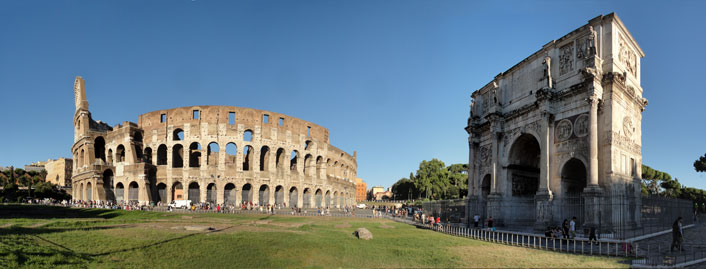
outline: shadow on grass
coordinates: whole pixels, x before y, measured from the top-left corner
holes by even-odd
[[[0,205],[0,219],[12,219],[16,218],[39,219],[73,218],[96,218],[109,219],[117,217],[121,215],[120,211],[104,209],[86,208],[73,208],[53,206],[35,205],[29,205],[12,204],[8,205]]]

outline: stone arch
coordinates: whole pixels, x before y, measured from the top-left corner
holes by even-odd
[[[243,152],[244,158],[243,165],[242,167],[243,171],[247,171],[251,170],[252,160],[252,156],[254,152],[253,147],[249,145],[246,145]]]
[[[176,144],[173,146],[172,155],[172,168],[182,168],[183,166],[183,146],[180,144]]]
[[[107,159],[107,164],[112,165],[113,161],[113,151],[112,149],[108,149],[108,153],[106,157]]]
[[[229,205],[235,205],[236,203],[236,198],[237,192],[235,186],[235,184],[231,183],[227,183],[224,188],[224,204]]]
[[[144,156],[143,158],[145,163],[150,164],[152,164],[152,149],[150,147],[146,147],[144,151]]]
[[[108,169],[107,169],[102,173],[103,188],[105,192],[105,200],[108,201],[112,201],[114,202],[116,200],[113,187],[113,179],[114,179],[112,170]]]
[[[310,150],[313,148],[311,148],[313,144],[314,143],[310,140],[306,140],[304,146],[304,150]]]
[[[331,174],[334,176],[339,176],[338,171],[338,161],[334,161],[332,168]]]
[[[316,178],[317,178],[321,177],[323,169],[323,165],[324,165],[323,161],[323,157],[322,156],[318,156],[316,159],[315,166],[316,164],[316,175],[315,173]]]
[[[262,146],[260,153],[260,171],[266,171],[268,170],[269,162],[269,154],[270,156],[269,147],[267,146]]]
[[[183,186],[181,182],[177,181],[172,184],[172,200],[185,200]]]
[[[191,204],[196,204],[200,203],[200,186],[198,182],[193,181],[189,183],[188,188],[188,200],[189,200],[193,203]]]
[[[119,202],[121,202],[125,200],[125,190],[124,186],[122,182],[118,182],[115,186],[116,201]]]
[[[270,204],[269,198],[270,190],[269,186],[265,184],[264,184],[260,186],[258,193],[258,205],[264,206]]]
[[[94,145],[95,159],[98,160],[102,160],[104,164],[106,162],[105,151],[105,141],[103,137],[101,136],[97,136],[94,141]]]
[[[481,194],[483,198],[485,198],[490,194],[491,188],[491,176],[490,174],[486,174],[483,178],[480,185],[481,185]]]
[[[511,195],[514,197],[534,197],[539,187],[539,178],[540,170],[539,166],[541,149],[538,141],[532,134],[522,133],[513,143],[507,156],[508,164],[507,178],[511,187]]]
[[[142,149],[143,141],[142,133],[138,131],[134,133],[132,138],[134,143],[133,144],[133,148],[135,153],[136,161],[137,162],[142,162],[143,158],[143,153]]]
[[[249,129],[247,130],[245,130],[243,134],[243,141],[250,142],[253,140],[253,131]]]
[[[189,167],[200,167],[201,165],[201,147],[200,143],[196,142],[192,142],[189,147]]]
[[[282,171],[284,166],[285,158],[285,152],[283,148],[278,148],[276,154],[276,170],[278,171]]]
[[[92,185],[91,182],[88,182],[86,185],[86,200],[88,201],[92,201],[93,199]]]
[[[173,131],[172,141],[180,141],[184,140],[184,131],[182,129],[178,128]]]
[[[323,205],[323,193],[321,189],[317,189],[315,192],[315,207],[317,208],[321,208]]]
[[[163,144],[161,144],[160,146],[159,144],[157,155],[157,165],[167,165],[167,146]]]
[[[290,188],[289,193],[289,200],[290,208],[294,208],[298,207],[298,189],[294,186]]]
[[[219,158],[220,150],[218,143],[214,141],[214,142],[209,143],[207,147],[207,166],[212,167],[217,167],[219,162]]]
[[[137,182],[133,181],[129,183],[128,190],[128,201],[133,202],[138,202],[139,200],[139,186]]]
[[[226,146],[226,158],[224,163],[227,166],[236,164],[237,150],[237,145],[232,142],[228,142]]]
[[[290,156],[290,171],[293,171],[291,172],[296,173],[297,171],[297,159],[299,158],[298,153],[298,151],[294,150],[293,150]]]
[[[561,177],[562,193],[571,196],[577,196],[581,194],[583,190],[587,185],[587,176],[588,172],[587,167],[583,161],[577,158],[571,158],[564,163],[561,170]]]
[[[324,201],[325,207],[330,207],[331,203],[331,191],[329,190],[327,190],[324,197],[325,197]]]
[[[216,185],[215,183],[211,183],[207,185],[206,202],[209,203],[216,204],[217,202],[217,190]]]
[[[156,191],[157,196],[154,200],[158,201],[162,203],[167,203],[167,191],[166,193],[167,185],[164,183],[160,183],[158,184],[157,185],[157,193]]]
[[[313,163],[313,158],[311,154],[306,154],[304,159],[304,163],[303,172],[305,176],[311,176],[312,174],[311,168]]]
[[[252,185],[249,183],[245,183],[247,184],[243,185],[241,193],[242,197],[241,201],[244,203],[247,203],[252,202],[253,194]]]
[[[81,166],[85,166],[84,160],[85,150],[83,148],[80,150],[80,154],[78,156],[78,163],[79,167]]]
[[[116,151],[116,162],[120,163],[121,162],[125,162],[125,147],[121,144],[117,146]]]
[[[85,200],[85,197],[83,196],[84,192],[84,184],[82,183],[78,186],[80,186],[78,189],[78,200]]]
[[[333,197],[332,206],[333,207],[337,208],[338,206],[338,201],[339,193],[338,191],[334,191]]]
[[[311,208],[311,200],[312,196],[311,192],[312,192],[310,188],[305,188],[303,192],[303,198],[302,196],[303,204],[302,208]]]
[[[284,201],[284,187],[281,185],[277,185],[275,189],[275,197],[274,195],[275,201],[275,205],[279,206],[283,205]]]

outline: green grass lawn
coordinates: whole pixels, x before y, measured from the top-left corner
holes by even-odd
[[[626,260],[611,258],[571,255],[489,243],[451,236],[381,219],[371,219],[253,215],[199,214],[180,214],[132,211],[116,211],[96,209],[74,209],[21,205],[0,205],[0,268],[30,267],[169,268],[276,268],[320,267],[327,268],[470,267],[628,267]],[[356,239],[352,233],[358,227],[365,227],[373,233],[374,239],[367,241]],[[183,226],[208,226],[216,229],[211,231],[186,231]]]

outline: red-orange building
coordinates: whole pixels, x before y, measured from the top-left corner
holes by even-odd
[[[360,178],[356,178],[356,201],[364,201],[366,200],[367,192],[367,184]]]

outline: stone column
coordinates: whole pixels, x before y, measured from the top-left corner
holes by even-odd
[[[495,131],[495,128],[491,127],[492,133],[492,149],[491,178],[491,188],[490,193],[487,198],[488,216],[492,216],[495,222],[495,226],[502,226],[504,222],[501,213],[502,199],[502,195],[501,190],[498,185],[500,180],[498,180],[499,158],[499,151],[498,147],[499,145],[499,141],[501,137],[501,133]]]
[[[553,138],[553,114],[546,112],[542,112],[541,126],[542,130],[540,141],[540,176],[539,180],[540,182],[538,190],[535,196],[536,204],[535,203],[536,209],[535,213],[536,217],[535,230],[544,230],[551,221],[552,220],[551,207],[553,196],[550,186],[550,174],[551,162],[550,155]]]
[[[588,100],[590,104],[589,123],[590,123],[589,142],[589,154],[590,158],[589,183],[588,185],[598,185],[598,121],[597,116],[598,102],[599,100],[597,95],[591,95]]]
[[[467,170],[468,176],[468,195],[469,197],[477,195],[476,191],[477,187],[476,177],[474,172],[475,170],[475,145],[472,140],[472,137],[469,136],[468,143],[469,141],[469,155],[468,172]]]
[[[199,194],[200,201],[198,202],[205,203],[207,200],[207,185],[208,183],[202,180],[200,180],[201,181],[198,181],[199,185],[199,189],[200,195]],[[203,158],[202,159],[203,161]]]
[[[218,185],[216,185],[216,203],[219,204],[224,204],[224,192],[225,184],[221,184],[220,186]]]
[[[276,186],[268,185],[269,191],[269,199],[268,203],[271,205],[274,205],[275,203],[275,198]]]

